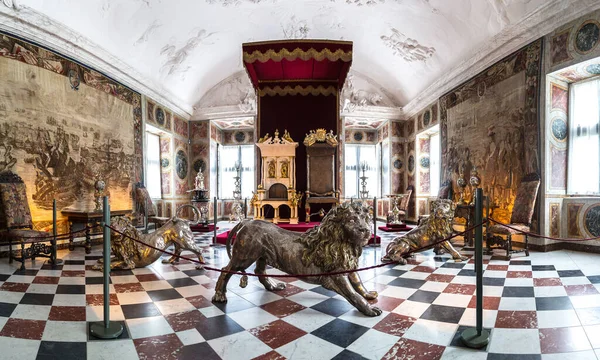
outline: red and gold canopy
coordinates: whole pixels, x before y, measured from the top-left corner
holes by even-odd
[[[282,41],[273,41],[249,43],[242,44],[243,54],[243,61],[253,85],[257,89],[260,96],[291,95],[335,95],[344,83],[352,61],[352,42],[323,40],[284,40]]]

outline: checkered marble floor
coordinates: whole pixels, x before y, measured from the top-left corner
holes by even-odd
[[[0,359],[9,359],[283,359],[538,359],[596,359],[600,352],[600,255],[562,251],[547,253],[531,253],[531,257],[515,257],[510,263],[486,255],[484,279],[484,327],[491,330],[490,343],[484,350],[474,350],[463,347],[459,338],[461,332],[475,323],[475,275],[473,261],[454,263],[448,255],[436,256],[430,251],[419,254],[403,266],[390,266],[360,273],[367,287],[379,291],[379,298],[373,302],[385,312],[377,317],[365,317],[334,292],[296,279],[286,278],[287,288],[279,292],[267,292],[251,277],[247,288],[240,288],[236,276],[230,281],[227,304],[211,304],[211,300],[218,273],[196,270],[194,264],[183,262],[176,265],[164,265],[158,262],[147,268],[113,272],[111,276],[111,320],[121,323],[126,329],[119,339],[106,341],[89,338],[89,323],[102,320],[102,273],[90,269],[101,255],[99,246],[89,256],[80,248],[72,252],[63,251],[59,254],[65,261],[63,266],[53,269],[39,262],[27,264],[29,270],[17,271],[17,265],[9,265],[6,259],[0,259]],[[210,233],[198,237],[197,241],[205,246],[207,262],[223,267],[228,261],[224,248],[209,247]],[[361,267],[378,263],[384,248],[366,247],[361,260]],[[384,246],[395,234],[380,233]],[[223,222],[222,231],[229,226]]]

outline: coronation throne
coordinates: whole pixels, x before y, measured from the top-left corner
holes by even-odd
[[[278,130],[276,130],[273,137],[270,137],[268,133],[263,137],[256,144],[261,153],[261,182],[251,201],[255,216],[255,219],[265,220],[265,206],[271,206],[274,211],[273,223],[286,222],[293,224],[298,224],[298,204],[302,196],[300,193],[296,193],[296,171],[295,162],[296,150],[298,143],[293,141],[286,129],[280,139]],[[281,206],[287,206],[290,210],[290,219],[282,219],[279,215]]]
[[[307,162],[307,186],[305,203],[306,219],[306,223],[310,223],[311,205],[315,204],[331,204],[331,206],[335,206],[339,204],[339,192],[336,188],[336,175],[337,171],[335,163],[336,153],[338,143],[336,134],[335,136],[331,130],[328,134],[325,129],[319,129],[309,131],[304,140],[304,145],[306,146]]]

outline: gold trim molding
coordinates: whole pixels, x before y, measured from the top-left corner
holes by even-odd
[[[244,51],[243,56],[244,63],[253,63],[258,60],[259,62],[264,63],[270,60],[278,62],[282,61],[284,58],[289,61],[299,59],[306,61],[313,59],[319,61],[327,60],[332,61],[342,60],[344,62],[348,62],[352,61],[352,51],[344,51],[340,48],[333,52],[329,49],[325,49],[318,51],[313,48],[311,48],[305,51],[299,48],[297,48],[290,52],[288,49],[284,48],[278,51],[270,49],[263,53],[258,50],[256,50],[251,53]]]
[[[315,96],[322,95],[327,96],[332,95],[336,95],[338,90],[333,86],[329,86],[325,87],[320,85],[316,87],[311,86],[303,87],[297,84],[294,88],[288,85],[284,87],[278,86],[272,87],[266,87],[258,90],[259,96],[263,97],[267,95],[272,96],[300,95],[304,96],[311,95]]]

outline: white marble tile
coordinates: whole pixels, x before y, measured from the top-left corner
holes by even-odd
[[[541,354],[539,334],[538,329],[509,329],[495,328],[492,332],[488,352],[493,353],[516,354]]]
[[[488,355],[487,353],[479,350],[472,349],[461,347],[447,347],[444,351],[443,356],[442,354],[441,360],[462,360],[466,359],[471,360],[486,360]]]
[[[583,308],[581,309],[577,309],[575,310],[581,322],[581,325],[587,326],[588,325],[599,325],[600,323],[600,311],[597,310],[599,309],[591,308]]]
[[[571,310],[559,310],[537,311],[537,316],[538,328],[555,328],[564,327],[579,326],[581,325],[579,319],[575,310],[569,309]]]
[[[0,317],[0,332],[8,320],[10,318],[4,317]]]
[[[373,329],[370,329],[346,348],[368,359],[379,360],[389,351],[400,338],[399,337],[383,333]]]
[[[0,302],[15,304],[19,303],[23,297],[25,293],[20,292],[4,291],[0,291]]]
[[[451,283],[460,284],[476,285],[476,277],[474,276],[455,276],[451,281]]]
[[[190,277],[199,284],[206,284],[211,282],[212,280],[211,278],[205,275],[197,275],[199,276]]]
[[[57,289],[58,285],[48,284],[32,284],[27,288],[27,293],[48,294],[55,294]]]
[[[483,289],[483,294],[484,296],[493,297],[501,297],[503,292],[503,287],[501,286],[485,286],[484,284]]]
[[[309,290],[316,287],[319,287],[320,285],[308,283],[301,280],[296,280],[296,281],[289,283],[295,286],[299,287],[303,289]]]
[[[12,275],[5,281],[7,282],[22,283],[26,283],[31,284],[32,282],[35,278],[35,276],[19,275]]]
[[[530,265],[510,265],[509,263],[508,271],[532,271],[532,266]],[[519,260],[521,260],[520,258]]]
[[[535,297],[550,297],[567,296],[566,289],[562,286],[544,286],[540,287],[534,287],[534,293]]]
[[[198,343],[204,342],[205,340],[199,332],[195,329],[188,329],[190,330],[181,331],[176,333],[176,334],[179,338],[183,344],[185,346]]]
[[[317,304],[329,299],[329,297],[312,291],[305,291],[300,293],[287,297],[288,299],[306,307],[311,307]]]
[[[335,318],[331,316],[315,310],[308,308],[283,318],[281,319],[296,327],[309,333],[334,320]]]
[[[45,277],[60,277],[62,273],[62,270],[39,270],[36,276]]]
[[[228,317],[232,319],[247,330],[262,325],[278,320],[279,319],[266,311],[258,307],[255,307],[244,310],[228,314]]]
[[[59,281],[59,284],[62,285],[85,285],[85,277],[61,277]]]
[[[55,306],[87,306],[86,299],[86,295],[78,294],[55,294],[52,305]]]
[[[20,304],[19,303],[11,315],[11,318],[16,318],[34,320],[47,320],[52,306],[50,306]]]
[[[241,297],[258,306],[275,301],[282,299],[282,297],[273,292],[267,291],[258,291],[247,294],[241,295]]]
[[[222,315],[225,313],[215,306],[210,306],[204,308],[198,309],[205,317],[209,318],[217,316]]]
[[[321,339],[311,334],[308,334],[275,350],[289,360],[307,360],[326,359],[330,359],[334,357],[338,354],[343,351],[343,348]]]
[[[386,275],[378,275],[369,281],[372,282],[385,285],[392,281],[396,279],[398,277]],[[405,275],[409,273],[404,274]]]
[[[104,292],[103,288],[103,284],[94,284],[90,285],[85,285],[86,290],[86,294],[103,294]],[[113,284],[109,284],[109,293],[114,294],[116,293],[116,291]]]
[[[429,308],[430,304],[407,300],[395,308],[392,312],[402,315],[418,318]]]
[[[546,354],[542,354],[541,357],[542,360],[562,360],[566,359],[573,360],[597,360],[596,356],[593,350],[588,350],[586,351],[581,351],[564,353]]]
[[[581,296],[571,296],[569,297],[573,306],[575,309],[599,307],[600,301],[600,295],[585,295]]]
[[[535,311],[536,307],[535,298],[504,297],[505,298],[501,298],[498,310],[522,311]]]
[[[191,311],[196,309],[190,302],[183,298],[175,299],[154,302],[154,303],[163,315],[167,315],[182,312]]]
[[[507,271],[490,270],[486,270],[483,275],[484,277],[493,278],[506,278],[507,274]]]
[[[155,281],[151,281],[143,282],[140,283],[146,292],[147,291],[151,291],[167,289],[171,289],[172,287],[167,281],[163,280],[159,280]]]
[[[87,323],[82,321],[47,321],[45,329],[42,338],[43,341],[48,341],[85,342],[87,338]]]
[[[380,295],[397,298],[403,299],[407,299],[414,294],[417,290],[417,289],[408,288],[392,286],[390,286],[384,290],[380,293]]]
[[[448,268],[438,268],[432,273],[436,274],[451,275],[457,275],[461,270],[462,269]]]
[[[134,283],[138,283],[140,282],[135,275],[121,275],[119,276],[111,276],[111,280],[113,284],[117,284]]]
[[[337,318],[353,323],[370,328],[371,328],[384,319],[390,312],[383,311],[381,315],[377,316],[366,316],[356,309],[351,309],[351,310],[340,316]]]
[[[447,283],[428,281],[425,284],[419,288],[419,290],[426,291],[438,292],[440,293],[444,291],[449,284]]]
[[[36,359],[37,355],[41,342],[42,341],[36,340],[32,340],[15,338],[7,337],[0,337],[0,348],[2,353],[1,358],[4,360],[17,360]]]
[[[184,297],[191,297],[201,295],[209,299],[212,298],[213,293],[214,295],[214,290],[210,289],[206,289],[204,286],[198,285],[191,285],[193,286],[188,286],[175,288],[177,292],[178,292]],[[230,296],[233,294],[230,292],[228,292],[228,296]]]
[[[174,332],[166,320],[163,316],[157,316],[155,317],[149,317],[133,319],[126,320],[129,331],[131,338],[135,339],[168,334]]]
[[[582,276],[580,277],[563,277],[562,276],[561,281],[563,285],[584,285],[591,284],[587,277]]]
[[[533,276],[533,278],[559,278],[558,272],[557,271],[553,271],[549,270],[547,271],[536,271],[532,272]]]
[[[458,327],[458,324],[453,324],[427,320],[423,319],[419,319],[404,333],[403,338],[410,339],[427,343],[445,346],[449,345]]]
[[[534,286],[534,283],[532,278],[506,278],[504,286],[525,286],[529,287]]]
[[[442,293],[434,300],[433,304],[457,307],[461,307],[466,308],[470,302],[473,296],[469,295],[457,294]]]
[[[417,265],[407,264],[405,265],[398,265],[392,268],[395,270],[398,270],[409,271],[413,269]]]
[[[186,274],[180,271],[173,271],[169,272],[161,272],[160,274],[165,280],[169,280],[181,278],[186,278],[187,276]]]
[[[410,271],[401,275],[400,278],[404,278],[420,280],[424,280],[432,274],[430,273],[414,271]]]
[[[146,292],[133,292],[129,293],[118,293],[117,296],[120,305],[124,305],[144,303],[152,302],[151,298],[149,296]]]
[[[141,275],[154,274],[158,274],[158,272],[153,270],[152,268],[146,267],[144,268],[136,268],[132,270],[132,273],[135,275]]]
[[[86,306],[86,321],[91,322],[104,321],[104,311],[103,306]],[[121,321],[125,319],[121,306],[117,305],[113,305],[109,307],[109,315],[111,321]]]
[[[585,326],[584,328],[588,338],[591,344],[594,349],[599,348],[600,348],[600,325],[592,325],[590,326]]]
[[[87,360],[99,360],[122,359],[124,360],[129,359],[136,359],[138,356],[133,340],[127,339],[125,340],[97,341],[87,342]]]
[[[219,356],[224,359],[240,360],[253,358],[271,351],[272,349],[254,336],[247,332],[240,332],[238,333],[208,341],[208,343]]]
[[[63,265],[63,270],[72,271],[81,271],[85,270],[85,265]]]
[[[476,309],[472,308],[467,308],[463,314],[459,322],[459,325],[472,326],[472,327],[476,326]],[[494,328],[495,324],[497,318],[498,310],[487,310],[483,309],[483,328]]]

